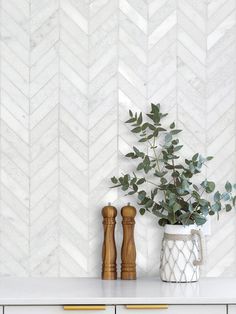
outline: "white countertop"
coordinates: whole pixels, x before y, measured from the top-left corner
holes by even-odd
[[[236,278],[206,278],[202,279],[197,283],[186,283],[179,284],[162,282],[158,279],[139,279],[135,281],[103,281],[99,279],[87,278],[0,278],[0,305],[40,304],[45,305],[85,304],[236,304]]]

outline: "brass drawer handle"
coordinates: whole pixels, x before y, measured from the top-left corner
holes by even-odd
[[[68,311],[79,310],[106,310],[106,306],[104,305],[93,305],[95,306],[91,305],[92,306],[88,305],[89,306],[85,305],[67,305],[69,306],[64,306],[64,310]]]
[[[162,304],[158,305],[126,305],[126,308],[129,309],[168,309],[168,305]]]

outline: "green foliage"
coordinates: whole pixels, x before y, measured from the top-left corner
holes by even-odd
[[[207,216],[216,214],[219,218],[219,212],[224,209],[228,212],[236,205],[236,196],[233,195],[233,190],[236,186],[227,181],[224,192],[215,191],[216,187],[214,182],[206,179],[199,184],[194,183],[194,178],[202,171],[202,167],[206,165],[213,157],[212,156],[204,157],[197,153],[192,156],[192,158],[182,160],[180,153],[183,146],[177,136],[182,130],[176,128],[175,121],[166,127],[163,127],[162,120],[168,115],[161,112],[159,104],[151,104],[151,111],[145,115],[145,120],[143,113],[134,113],[129,109],[129,119],[125,122],[131,126],[131,132],[135,134],[138,138],[139,146],[143,146],[142,150],[135,146],[125,157],[137,160],[136,172],[129,174],[124,174],[119,177],[112,177],[113,188],[118,187],[128,195],[136,195],[140,214],[143,215],[147,212],[154,214],[158,219],[160,225],[170,224],[175,225],[189,225],[193,224],[202,225],[207,221]],[[136,173],[140,173],[139,177]]]

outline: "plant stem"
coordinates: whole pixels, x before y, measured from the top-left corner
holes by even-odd
[[[173,158],[172,161],[173,170],[172,175],[175,171],[175,166]],[[173,177],[175,187],[177,187],[176,180],[176,179],[177,178]]]
[[[158,187],[160,186],[148,180],[145,181],[157,187]]]
[[[159,162],[155,147],[156,141],[155,142],[156,138],[154,137],[153,141],[153,145],[149,142],[151,141],[148,141],[150,146],[150,148],[151,146],[155,157],[157,170],[160,172],[161,172],[159,164]],[[163,192],[165,201],[166,201],[166,191],[161,191]]]
[[[196,210],[199,205],[200,205],[200,201],[198,201],[196,205],[193,209],[193,213],[195,210],[195,208]],[[204,192],[204,188],[203,191],[202,191],[200,196],[202,196]],[[193,195],[191,195],[190,200],[192,196]]]

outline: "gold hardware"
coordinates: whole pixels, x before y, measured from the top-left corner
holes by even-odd
[[[104,305],[93,305],[95,306],[91,305],[87,306],[88,305],[66,305],[68,306],[64,306],[64,310],[68,311],[73,310],[71,311],[76,310],[106,310],[106,306]]]
[[[129,309],[168,309],[168,305],[162,304],[158,305],[126,305],[126,308]]]

